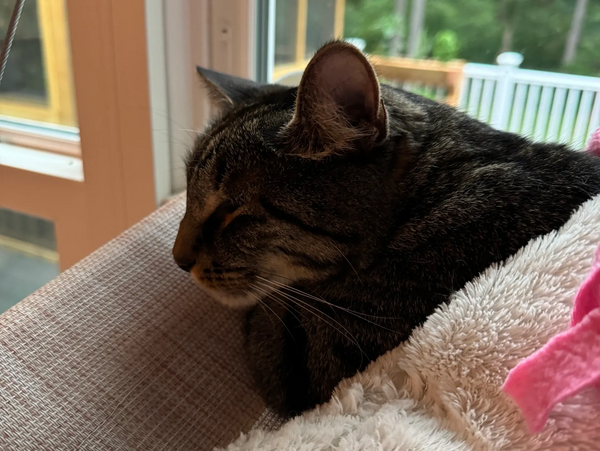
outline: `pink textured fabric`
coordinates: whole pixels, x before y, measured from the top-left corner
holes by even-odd
[[[592,135],[587,145],[586,150],[587,151],[594,154],[598,156],[600,156],[600,128],[598,128]]]
[[[254,390],[251,375],[245,363],[243,340],[243,313],[229,309],[208,298],[189,276],[175,266],[170,251],[185,208],[185,194],[181,195],[127,231],[0,316],[0,451],[206,451],[226,444],[255,425],[264,428],[276,427],[280,421],[266,410],[261,397]]]
[[[579,290],[575,299],[570,330],[556,336],[541,349],[521,362],[510,372],[503,389],[517,404],[523,413],[529,429],[533,434],[542,430],[554,406],[558,403],[574,395],[585,388],[593,386],[600,388],[600,246],[596,253],[590,274]]]

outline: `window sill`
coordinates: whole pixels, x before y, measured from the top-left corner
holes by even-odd
[[[69,156],[78,157],[81,155],[79,132],[77,128],[56,125],[21,119],[16,119],[4,116],[0,116],[0,143],[21,147],[55,153]]]
[[[37,150],[0,142],[0,166],[5,166],[51,176],[79,182],[84,182],[83,162],[79,157],[64,155],[47,151]]]

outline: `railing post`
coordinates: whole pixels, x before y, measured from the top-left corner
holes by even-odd
[[[497,58],[497,62],[501,69],[498,80],[494,97],[493,110],[491,121],[491,125],[500,130],[507,130],[509,123],[511,109],[514,92],[514,73],[523,61],[523,56],[515,52],[507,52],[500,54]]]

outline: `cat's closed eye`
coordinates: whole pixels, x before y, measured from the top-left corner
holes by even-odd
[[[226,200],[220,204],[206,221],[203,227],[203,235],[207,237],[211,236],[218,229],[223,230],[238,216],[241,205],[237,204],[230,200]]]

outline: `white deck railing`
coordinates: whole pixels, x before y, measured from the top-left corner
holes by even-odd
[[[578,149],[583,148],[591,133],[600,126],[600,78],[522,69],[518,68],[523,59],[519,54],[508,53],[498,56],[498,66],[472,63],[467,63],[464,67],[459,103],[459,108],[476,118],[489,123],[496,128],[528,136],[538,141],[567,143]]]

